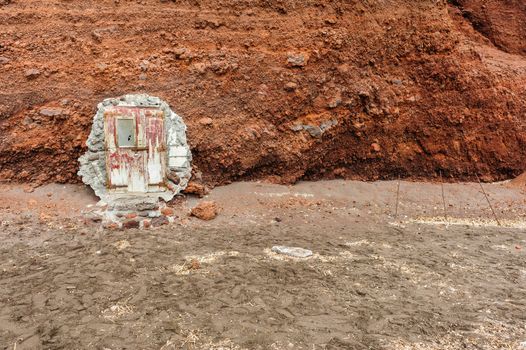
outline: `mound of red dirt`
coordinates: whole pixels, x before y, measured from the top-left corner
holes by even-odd
[[[297,180],[339,177],[369,179],[401,177],[434,178],[440,171],[445,178],[470,179],[476,171],[484,180],[500,180],[522,173],[526,159],[526,134],[523,127],[526,109],[526,61],[523,42],[520,38],[526,27],[522,1],[455,1],[450,4],[434,0],[412,1],[407,0],[379,1],[261,0],[135,1],[86,0],[12,1],[0,6],[0,180],[76,182],[77,159],[83,152],[97,103],[107,97],[143,92],[163,98],[186,121],[195,164],[207,185],[242,179],[261,179],[289,183]],[[503,16],[512,11],[512,21]]]
[[[461,11],[463,16],[473,25],[474,29],[490,40],[497,47],[507,52],[526,55],[526,42],[524,39],[526,35],[526,3],[522,0],[510,0],[506,1],[494,0],[458,0],[452,1]]]
[[[526,173],[524,173],[507,183],[507,187],[513,188],[517,188],[526,191]]]

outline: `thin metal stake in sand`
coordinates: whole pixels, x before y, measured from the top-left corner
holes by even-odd
[[[491,204],[488,196],[484,189],[480,180],[477,174],[475,174],[482,191],[486,199],[491,210],[498,225],[498,226],[502,226],[501,225],[494,210],[492,205]]]
[[[443,204],[444,216],[446,222],[449,223],[447,214],[446,205],[445,197],[444,192],[444,186],[442,178],[442,174],[440,170],[439,174],[440,174],[441,192]]]
[[[397,190],[396,197],[395,214],[395,221],[397,220],[398,212],[399,199],[400,183],[400,176],[398,177]]]

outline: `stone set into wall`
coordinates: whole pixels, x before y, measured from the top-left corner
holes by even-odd
[[[168,167],[178,172],[184,172],[190,167],[190,163],[191,155],[188,147],[182,146],[170,146],[168,153]]]
[[[176,212],[173,208],[169,207],[163,202],[137,202],[133,204],[127,203],[127,206],[110,206],[101,202],[93,209],[84,213],[85,217],[85,223],[88,225],[101,225],[103,228],[115,230],[130,229],[134,228],[139,229],[146,229],[163,226],[173,223],[177,217]]]
[[[157,227],[173,223],[176,218],[174,209],[170,208],[165,205],[163,205],[148,210],[134,211],[129,210],[119,211],[106,211],[105,216],[102,222],[103,227],[110,229],[129,229],[133,228],[146,229],[153,227]]]
[[[175,213],[173,209],[167,207],[165,203],[187,187],[191,174],[191,165],[192,155],[186,139],[186,126],[181,118],[171,110],[167,103],[156,97],[140,94],[107,99],[98,105],[98,109],[93,121],[92,130],[86,143],[88,147],[87,152],[79,158],[80,166],[78,174],[86,185],[91,186],[95,193],[101,200],[95,209],[86,214],[86,223],[101,223],[104,227],[116,229],[131,228],[146,228],[164,225],[174,221]],[[106,147],[104,119],[105,111],[114,107],[121,107],[154,108],[162,111],[164,124],[166,147],[165,158],[163,164],[167,164],[164,175],[163,190],[141,193],[109,191],[106,158]]]

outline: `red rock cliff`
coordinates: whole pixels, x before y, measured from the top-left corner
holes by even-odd
[[[221,183],[239,179],[262,179],[285,182],[308,179],[341,177],[369,179],[402,177],[433,178],[440,172],[446,177],[469,179],[477,172],[484,180],[498,180],[514,176],[526,168],[526,109],[525,4],[521,1],[481,1],[393,0],[389,1],[239,0],[138,1],[80,0],[59,1],[15,0],[0,4],[0,180],[75,182],[79,156],[83,152],[97,103],[103,99],[129,93],[145,92],[165,99],[186,122],[195,165],[208,183]]]

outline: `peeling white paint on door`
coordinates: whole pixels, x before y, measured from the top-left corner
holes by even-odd
[[[164,160],[165,156],[166,145],[164,127],[164,122],[162,118],[157,116],[153,116],[146,120],[147,130],[146,134],[148,143],[148,158],[147,162],[148,182],[151,185],[163,184],[166,170],[166,165]]]
[[[162,183],[163,179],[163,163],[161,159],[161,152],[156,152],[151,149],[148,152],[148,162],[147,166],[148,172],[148,178],[149,176],[148,183],[151,185],[156,185]]]
[[[134,154],[134,160],[132,161],[129,173],[128,186],[128,192],[134,193],[135,192],[144,193],[148,192],[148,182],[146,178],[145,165],[145,158],[144,151],[139,151]]]
[[[129,193],[144,194],[169,200],[177,193],[186,187],[191,175],[191,153],[186,140],[186,127],[181,117],[172,111],[167,103],[156,97],[141,94],[137,95],[125,95],[118,98],[106,99],[98,105],[98,110],[93,120],[93,126],[87,142],[88,150],[79,160],[81,165],[79,173],[85,183],[90,185],[100,198],[110,203],[115,194],[124,194]],[[123,129],[121,140],[116,129]],[[116,126],[118,118],[126,121]]]
[[[157,185],[154,190],[158,192],[159,186],[163,186],[165,168],[163,160],[163,151],[166,147],[162,113],[157,109],[134,107],[116,107],[105,111],[105,123],[107,167],[109,175],[109,182],[110,188],[127,187],[127,191],[133,193],[149,193],[149,184]],[[133,122],[121,123],[128,120]]]

